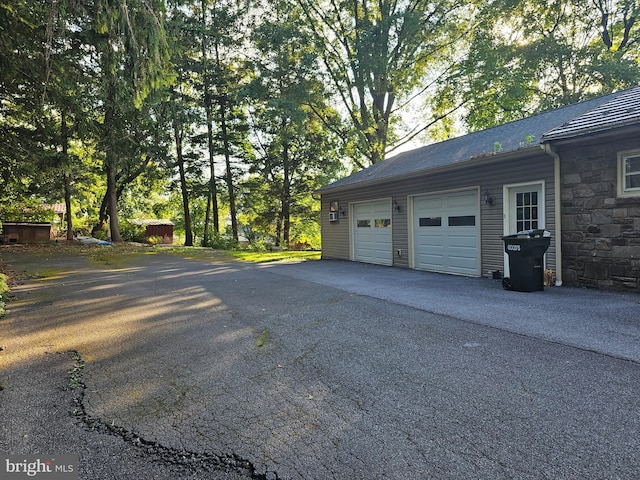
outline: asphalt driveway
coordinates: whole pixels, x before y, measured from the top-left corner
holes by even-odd
[[[640,296],[557,288],[535,293],[506,292],[493,280],[454,277],[334,261],[255,265],[228,261],[202,262],[161,254],[135,256],[125,266],[93,265],[84,257],[43,255],[37,258],[6,250],[0,256],[17,270],[47,270],[14,289],[8,316],[0,320],[0,383],[1,452],[79,454],[81,478],[203,478],[356,479],[459,478],[635,478],[640,470],[640,352]]]
[[[563,287],[546,287],[544,292],[518,292],[502,290],[500,280],[481,279],[423,272],[341,261],[299,263],[297,264],[266,264],[265,268],[286,275],[361,295],[372,297],[425,311],[525,335],[548,340],[617,357],[640,362],[640,294],[609,292],[587,289]]]

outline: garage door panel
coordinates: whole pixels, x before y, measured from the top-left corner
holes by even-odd
[[[386,265],[392,265],[392,236],[391,209],[390,200],[379,201],[356,204],[353,206],[354,222],[354,260],[368,263],[372,263]]]
[[[431,233],[418,235],[418,239],[421,244],[432,245],[441,245],[444,237],[443,233],[437,232],[433,232],[435,233]]]
[[[413,202],[414,262],[415,268],[441,272],[468,275],[480,275],[479,256],[479,237],[478,218],[479,214],[477,189],[468,191],[415,197]]]
[[[443,271],[445,265],[444,261],[443,256],[439,255],[425,255],[420,255],[419,261],[422,268],[437,271]]]
[[[420,197],[415,200],[414,203],[417,202],[417,206],[421,209],[438,210],[443,208],[443,198],[433,197],[428,198]]]
[[[468,272],[475,268],[475,262],[468,259],[457,258],[453,257],[449,257],[449,261],[447,267],[446,273],[451,273],[467,275],[470,273]]]
[[[464,256],[460,257],[453,255],[448,256],[449,261],[449,265],[454,268],[465,270],[466,269],[473,268],[475,264],[474,260]]]
[[[467,247],[473,249],[475,252],[477,249],[477,236],[473,234],[466,233],[462,234],[456,233],[451,233],[447,236],[448,238],[449,248]]]
[[[464,209],[475,208],[477,205],[477,194],[474,190],[473,192],[469,192],[448,194],[446,197],[446,205],[447,209],[451,209],[460,208]]]

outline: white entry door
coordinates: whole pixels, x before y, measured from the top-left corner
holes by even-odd
[[[545,229],[544,186],[544,181],[534,183],[506,186],[505,198],[509,200],[505,205],[506,211],[505,216],[506,220],[504,233],[507,235],[515,234],[522,231],[542,229]],[[504,266],[505,278],[511,275],[508,255],[504,252]]]
[[[353,249],[355,261],[385,265],[393,265],[392,245],[391,203],[389,199],[379,201],[354,204],[352,208],[353,214]]]
[[[419,196],[413,198],[413,226],[414,268],[440,272],[474,276],[480,276],[479,233],[479,210],[478,189]]]
[[[532,184],[508,187],[509,209],[509,215],[508,234],[514,234],[521,231],[540,229],[545,229],[544,213],[543,186],[542,182]]]

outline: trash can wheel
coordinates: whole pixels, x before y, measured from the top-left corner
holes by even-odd
[[[511,281],[509,277],[506,277],[502,279],[502,285],[505,290],[513,290],[513,287]]]

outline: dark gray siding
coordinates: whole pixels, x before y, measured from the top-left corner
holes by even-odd
[[[480,188],[481,256],[481,270],[483,277],[496,270],[503,271],[503,189],[504,185],[544,180],[546,200],[545,211],[545,226],[552,234],[552,243],[547,256],[547,268],[555,269],[555,224],[553,159],[540,151],[528,157],[516,160],[508,160],[418,175],[406,179],[377,184],[367,187],[347,188],[333,192],[323,192],[322,199],[323,258],[350,259],[349,217],[348,203],[388,198],[398,203],[400,211],[393,210],[393,242],[394,266],[409,267],[409,237],[410,233],[408,209],[408,200],[410,196],[470,188]],[[329,209],[330,201],[339,201],[346,214],[337,222],[329,222]],[[494,205],[484,205],[483,193],[488,189],[494,199]],[[398,249],[403,253],[398,255]]]

